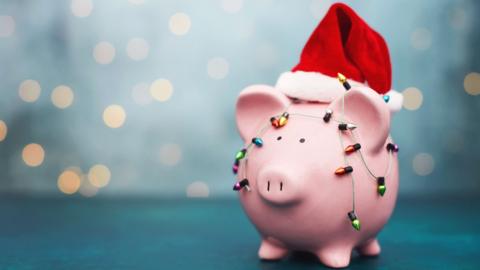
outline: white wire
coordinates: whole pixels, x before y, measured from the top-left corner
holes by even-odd
[[[353,174],[354,173],[350,173],[352,188],[352,210],[355,214],[355,204],[356,200],[355,191],[355,180]],[[340,121],[343,125],[344,121],[345,113],[345,94],[347,93],[346,90],[342,96],[342,108]],[[345,149],[341,130],[338,130],[339,134],[340,145],[342,150]],[[343,154],[345,166],[349,166],[348,163],[348,159],[346,153],[344,152]]]

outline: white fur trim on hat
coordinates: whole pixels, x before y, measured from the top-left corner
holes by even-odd
[[[343,94],[345,90],[337,78],[332,77],[316,72],[311,72],[298,71],[294,72],[283,72],[276,83],[276,88],[286,95],[293,98],[298,98],[304,100],[324,102],[328,103],[332,101]],[[363,84],[355,81],[349,80],[350,86],[363,86]]]
[[[289,71],[281,74],[276,83],[276,88],[286,95],[292,98],[298,98],[302,100],[315,101],[325,103],[329,103],[339,97],[346,91],[337,78],[328,76],[317,72],[309,72],[299,71],[293,72]],[[403,96],[399,93],[391,89],[386,95],[389,95],[390,99],[387,103],[387,105],[392,113],[398,111],[402,108]],[[352,80],[348,80],[349,84],[353,87],[368,87],[368,85]]]

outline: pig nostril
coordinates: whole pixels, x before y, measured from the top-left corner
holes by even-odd
[[[269,191],[270,187],[270,181],[268,181],[267,186],[267,191]]]
[[[283,187],[283,182],[280,182],[280,191],[282,191]]]

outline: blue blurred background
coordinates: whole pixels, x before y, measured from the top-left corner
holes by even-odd
[[[5,193],[48,196],[62,194],[81,197],[134,195],[168,197],[233,197],[231,165],[235,152],[242,144],[235,127],[234,108],[238,91],[251,84],[274,84],[279,74],[294,66],[307,39],[333,1],[281,1],[261,0],[169,1],[135,0],[11,1],[1,0],[0,8],[0,190]],[[393,138],[400,146],[401,194],[480,193],[480,125],[478,119],[480,112],[480,39],[479,22],[480,2],[471,0],[375,1],[346,1],[375,29],[383,35],[389,45],[393,66],[393,87],[405,96],[404,109],[395,115],[392,127]]]

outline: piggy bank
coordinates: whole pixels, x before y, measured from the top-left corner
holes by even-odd
[[[351,8],[344,4],[338,3],[332,5],[305,45],[298,64],[280,76],[275,86],[257,85],[248,87],[239,94],[236,107],[236,121],[239,132],[246,145],[236,154],[233,169],[237,176],[233,189],[237,191],[245,212],[258,231],[262,239],[258,254],[261,259],[274,260],[283,258],[291,251],[304,251],[314,253],[322,263],[330,267],[348,267],[353,248],[365,256],[377,256],[381,249],[376,236],[388,220],[395,206],[398,188],[398,174],[397,147],[389,134],[391,118],[394,112],[401,108],[402,96],[391,88],[392,75],[388,48],[383,38],[366,24]]]
[[[273,87],[262,85],[254,85],[242,91],[237,101],[236,118],[239,132],[246,144],[238,154],[237,182],[234,187],[239,193],[240,200],[247,215],[258,231],[262,239],[258,254],[261,259],[274,260],[283,258],[291,251],[306,251],[315,254],[323,264],[332,267],[344,267],[349,264],[351,253],[354,248],[362,255],[373,256],[380,254],[380,246],[376,237],[391,215],[395,205],[398,187],[398,169],[395,146],[389,136],[390,112],[381,96],[369,88],[354,87],[330,103],[300,102],[291,99]],[[283,118],[283,125],[276,123]]]

